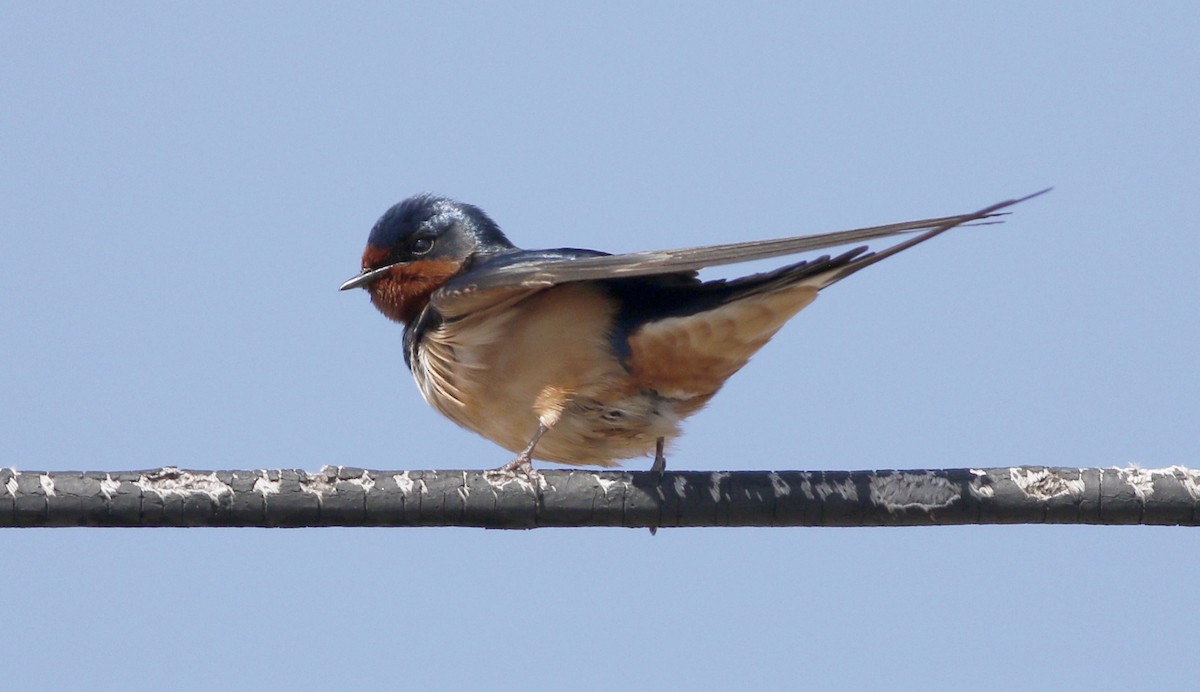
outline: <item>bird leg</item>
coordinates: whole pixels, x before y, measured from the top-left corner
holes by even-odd
[[[666,459],[664,453],[665,441],[665,437],[659,437],[656,442],[656,450],[655,459],[650,470],[651,474],[661,477],[665,470]]]
[[[532,453],[540,439],[550,428],[539,421],[538,429],[526,447],[509,463],[501,467],[498,471],[518,475],[523,475],[532,480],[537,480],[539,475],[532,465]]]
[[[665,471],[665,465],[666,461],[664,453],[665,441],[665,437],[659,437],[656,441],[656,450],[655,459],[649,472],[656,482],[661,484],[663,474]],[[656,535],[658,527],[656,524],[647,527],[652,536]]]

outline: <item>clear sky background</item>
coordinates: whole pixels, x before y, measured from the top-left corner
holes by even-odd
[[[427,409],[402,362],[401,329],[337,284],[356,273],[368,229],[389,204],[418,191],[438,192],[483,206],[519,245],[630,251],[819,232],[972,210],[1052,185],[1054,193],[1019,206],[1003,226],[959,229],[837,285],[793,321],[687,428],[669,461],[674,469],[837,469],[930,467],[1200,465],[1200,229],[1200,6],[1194,3],[737,3],[238,4],[5,2],[0,7],[0,465],[23,469],[248,468],[491,468],[511,456]],[[882,686],[899,689],[1182,688],[1196,684],[1200,533],[1186,528],[1010,526],[938,528],[623,530],[7,530],[0,534],[5,688],[26,689],[671,689]]]

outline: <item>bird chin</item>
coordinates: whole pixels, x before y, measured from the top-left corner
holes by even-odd
[[[391,320],[406,325],[419,313],[419,308],[414,310],[406,296],[403,283],[389,278],[376,281],[369,287],[369,291],[372,304],[385,316]]]

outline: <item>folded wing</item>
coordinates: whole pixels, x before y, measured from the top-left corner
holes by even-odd
[[[694,272],[702,268],[757,260],[838,246],[924,230],[921,235],[854,263],[855,271],[957,226],[979,222],[992,223],[1000,210],[1049,191],[1044,190],[1025,197],[1001,202],[972,213],[813,235],[689,248],[610,255],[588,251],[558,251],[522,252],[484,264],[451,280],[431,297],[433,307],[449,318],[503,301],[516,299],[545,288],[566,282]]]

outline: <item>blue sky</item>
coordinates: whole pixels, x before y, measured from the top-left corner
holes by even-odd
[[[0,338],[0,464],[24,469],[243,468],[491,468],[510,456],[425,407],[402,361],[401,330],[337,284],[355,273],[369,226],[390,204],[417,191],[435,191],[483,206],[519,245],[629,251],[808,233],[962,212],[1054,185],[1054,193],[1020,206],[1003,226],[957,230],[835,286],[796,319],[688,425],[669,462],[676,469],[832,469],[1044,465],[1198,465],[1200,185],[1200,11],[1194,3],[822,4],[603,3],[241,4],[9,2],[0,7],[0,278],[4,323]],[[235,689],[385,688],[604,689],[886,685],[897,689],[1182,687],[1193,682],[1200,536],[1184,528],[1011,526],[946,528],[487,532],[476,530],[38,530],[2,532],[5,679],[16,688]]]

